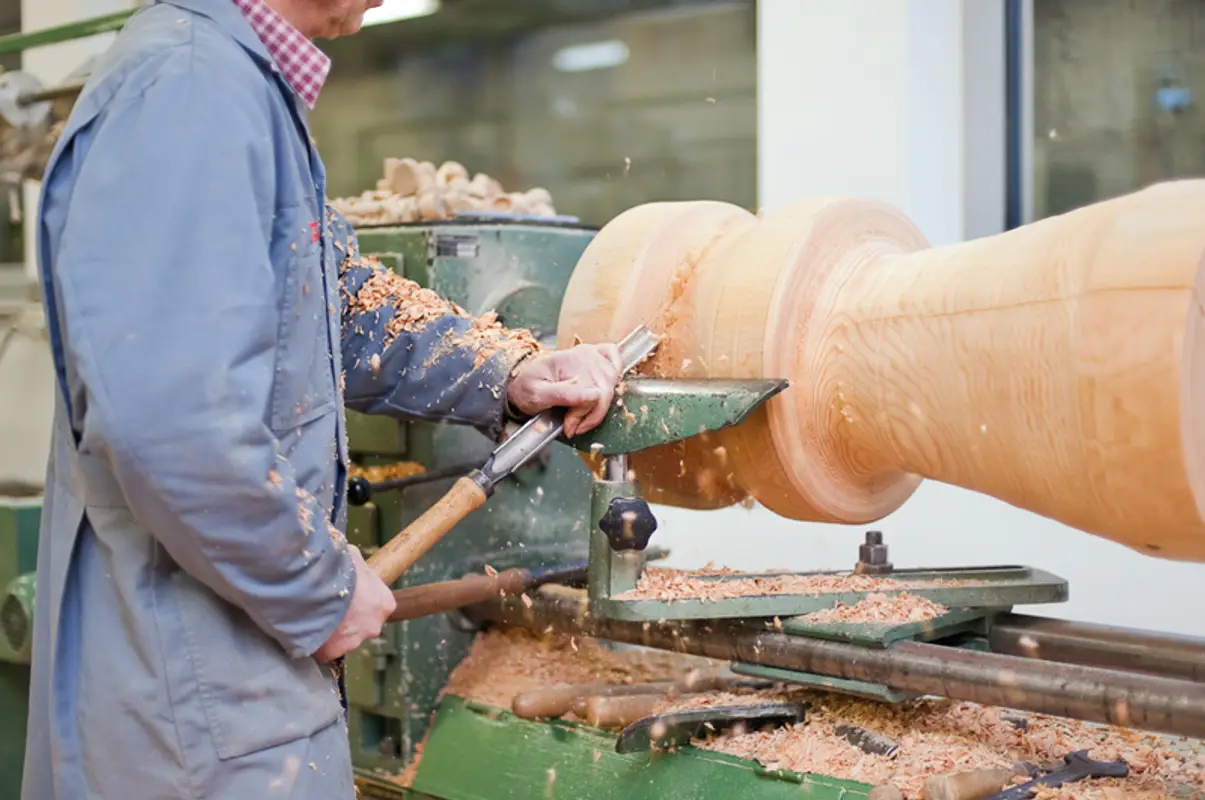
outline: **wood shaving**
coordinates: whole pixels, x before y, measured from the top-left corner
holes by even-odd
[[[529,330],[504,328],[493,311],[474,318],[456,304],[441,297],[435,292],[386,268],[376,259],[352,253],[343,261],[341,275],[355,267],[366,268],[372,272],[354,295],[346,295],[348,310],[353,314],[372,313],[387,307],[393,309],[392,317],[386,322],[383,349],[387,349],[401,333],[418,331],[435,321],[451,316],[470,321],[467,330],[448,341],[448,352],[457,347],[471,349],[475,354],[475,366],[479,367],[487,360],[501,354],[510,366],[527,357],[544,351]],[[438,353],[431,358],[438,359]]]
[[[423,738],[416,746],[409,762],[403,771],[393,778],[394,782],[405,788],[411,787],[417,775],[428,739],[430,732],[429,729],[427,733]]]
[[[1127,779],[1079,782],[1039,796],[1048,800],[1146,800],[1205,797],[1205,756],[1199,742],[1176,740],[1124,729],[935,698],[925,698],[894,706],[821,692],[780,688],[757,692],[712,692],[665,699],[658,712],[702,707],[800,701],[808,706],[808,722],[790,727],[727,734],[694,742],[694,746],[757,761],[768,768],[823,775],[875,785],[889,783],[898,786],[909,800],[920,800],[923,781],[931,776],[1026,762],[1041,765],[1059,761],[1070,752],[1087,749],[1096,760],[1124,759],[1132,771]],[[520,630],[492,630],[479,635],[467,659],[455,670],[443,692],[507,710],[515,694],[561,684],[617,683],[668,680],[697,664],[717,669],[716,662],[653,651],[613,651],[592,640],[577,639],[578,652],[571,650],[568,637],[543,636]],[[877,732],[899,743],[899,750],[891,757],[868,754],[835,733],[838,725],[850,725]]]
[[[431,162],[421,162],[408,158],[387,158],[383,166],[383,174],[374,189],[366,191],[355,197],[332,199],[329,203],[354,226],[392,225],[453,218],[457,212],[500,212],[541,217],[556,216],[551,195],[546,189],[538,187],[522,192],[506,192],[498,181],[483,173],[478,173],[470,179],[467,170],[458,162],[448,161],[436,168]]]
[[[353,464],[349,468],[349,477],[356,478],[362,478],[370,483],[378,483],[389,480],[401,479],[423,474],[427,471],[423,464],[416,462],[402,461],[388,464],[365,466]]]
[[[809,623],[866,623],[903,624],[930,621],[948,613],[949,609],[926,598],[904,593],[895,596],[874,592],[867,595],[865,599],[853,605],[839,604],[833,608],[820,610],[803,616],[802,621]]]
[[[631,683],[674,680],[695,663],[709,662],[665,652],[642,649],[615,651],[592,639],[544,635],[520,629],[491,629],[476,638],[467,658],[452,672],[443,692],[508,710],[515,696],[524,692],[567,684],[608,683]]]

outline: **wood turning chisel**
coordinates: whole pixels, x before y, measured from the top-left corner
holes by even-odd
[[[506,596],[517,596],[550,584],[572,587],[584,586],[588,578],[588,559],[564,564],[539,567],[516,567],[493,573],[473,573],[460,578],[422,584],[394,590],[396,608],[389,618],[390,622],[404,621],[447,612]],[[663,548],[648,548],[645,552],[646,561],[654,562],[668,557],[669,551]]]
[[[588,572],[588,561],[583,561],[543,568],[513,568],[492,574],[473,574],[457,579],[414,586],[393,591],[396,607],[388,619],[392,622],[408,620],[445,612],[504,596],[516,596],[547,583],[580,584],[586,580]]]
[[[392,584],[461,520],[485,504],[498,483],[522,467],[563,434],[566,409],[558,408],[543,411],[527,422],[493,452],[483,466],[458,479],[449,491],[430,508],[368,558],[368,564],[386,584]],[[619,343],[624,375],[645,360],[657,346],[659,338],[644,326],[639,326]]]

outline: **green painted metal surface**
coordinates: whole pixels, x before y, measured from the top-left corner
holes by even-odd
[[[933,641],[966,632],[986,634],[989,611],[978,609],[954,609],[932,620],[904,624],[866,623],[829,623],[809,622],[804,616],[781,620],[782,631],[788,633],[873,647],[885,647],[896,641],[906,640]]]
[[[769,667],[762,665],[734,662],[729,666],[734,673],[755,678],[763,678],[870,700],[894,704],[917,698],[914,693],[899,691],[883,685],[792,670]]]
[[[888,577],[903,584],[903,588],[875,590],[888,595],[906,593],[924,597],[950,608],[976,608],[997,609],[1020,605],[1064,602],[1069,594],[1066,580],[1044,571],[1022,566],[939,569],[898,569]],[[842,605],[852,605],[864,599],[864,592],[816,595],[790,594],[747,596],[717,600],[609,600],[604,609],[610,618],[640,621],[652,621],[668,619],[695,619],[792,617]],[[716,576],[700,576],[699,580],[719,582],[749,577],[720,575]],[[846,574],[835,572],[798,573],[802,576]],[[796,573],[769,573],[763,577],[783,577]]]
[[[360,250],[475,314],[496,310],[505,325],[529,328],[546,339],[554,334],[561,298],[575,264],[596,231],[576,226],[504,223],[473,226],[454,221],[435,224],[360,229]],[[404,587],[480,572],[486,563],[500,570],[512,566],[542,566],[584,559],[587,552],[590,476],[579,456],[569,447],[554,445],[549,452],[500,485],[486,506],[465,520],[411,569],[396,585]],[[365,773],[399,773],[426,731],[438,695],[452,669],[467,653],[473,635],[460,627],[456,615],[443,615],[390,625],[381,640],[365,646],[348,658],[349,723],[354,763]],[[349,414],[349,447],[361,464],[413,459],[432,469],[473,461],[484,462],[495,445],[480,433],[460,426],[398,422]],[[453,483],[449,479],[376,495],[370,505],[350,510],[349,539],[364,548],[380,545],[434,503]]]
[[[0,798],[20,798],[27,723],[30,670],[27,665],[0,663],[0,720],[4,721],[0,729]]]
[[[30,675],[29,656],[32,634],[32,605],[37,552],[37,538],[41,515],[41,499],[0,499],[0,586],[8,587],[10,592],[0,603],[0,718],[4,723],[0,728],[0,797],[19,798],[24,757]]]
[[[53,44],[85,38],[102,33],[119,30],[136,11],[131,10],[114,13],[38,30],[0,36],[0,54],[18,52]]]
[[[41,514],[41,499],[0,499],[0,587],[6,592],[0,600],[0,661],[18,664],[29,664],[32,633],[32,615],[38,532]]]
[[[525,721],[503,710],[469,704],[455,697],[443,698],[412,787],[424,796],[449,800],[638,800],[668,797],[680,800],[747,798],[751,800],[856,800],[867,797],[870,788],[862,784],[820,776],[768,770],[753,762],[687,746],[674,751],[622,755],[615,752],[615,736],[571,723]]]
[[[572,447],[602,455],[631,453],[736,425],[743,421],[769,398],[786,388],[786,381],[764,380],[669,380],[632,378],[626,381],[624,393],[597,428],[587,434],[567,441]]]

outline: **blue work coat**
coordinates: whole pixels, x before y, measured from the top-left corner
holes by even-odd
[[[311,657],[340,624],[355,585],[342,538],[347,450],[342,408],[470,424],[496,436],[503,423],[504,384],[511,364],[502,355],[486,358],[453,344],[469,322],[451,315],[385,343],[391,305],[362,314],[345,301],[371,273],[365,266],[340,271],[343,253],[354,247],[351,231],[325,204],[325,176],[300,104],[232,0],[166,0],[137,13],[98,64],[76,106],[46,172],[39,226],[40,265],[58,383],[58,404],[39,549],[29,728],[23,791],[24,800],[155,800],[171,798],[345,800],[353,796],[349,750],[340,701],[330,672]]]

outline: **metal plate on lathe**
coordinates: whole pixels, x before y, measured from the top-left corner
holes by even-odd
[[[730,669],[736,674],[751,677],[763,678],[784,683],[789,683],[842,695],[891,704],[897,704],[917,698],[917,694],[895,690],[883,685],[798,671],[737,662],[730,665]]]
[[[953,609],[934,619],[903,624],[872,622],[862,623],[840,622],[811,622],[804,616],[782,619],[780,624],[783,632],[793,634],[872,647],[885,647],[896,641],[910,640],[919,641],[934,641],[958,634],[967,633],[986,634],[988,610],[980,609]]]
[[[909,594],[926,598],[948,608],[1001,609],[1019,605],[1064,602],[1068,597],[1068,585],[1065,580],[1045,571],[1023,566],[995,566],[943,569],[898,569],[883,578],[894,582],[865,592],[839,592],[820,594],[774,594],[734,597],[715,600],[690,598],[670,600],[609,598],[592,601],[591,612],[601,617],[633,621],[654,621],[674,619],[789,618],[807,614],[841,605],[853,605],[865,599],[869,592],[890,595]],[[813,573],[771,573],[704,576],[692,576],[697,580],[716,583],[754,578],[841,576],[847,572],[817,572]]]
[[[644,378],[630,378],[624,382],[623,389],[601,424],[587,434],[565,441],[577,450],[602,455],[632,453],[740,424],[761,405],[788,387],[785,380],[732,380],[722,379],[688,380]]]

